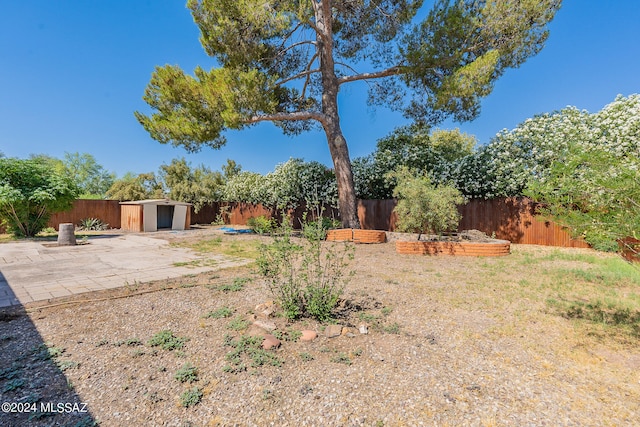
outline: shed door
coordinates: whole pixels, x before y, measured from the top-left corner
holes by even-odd
[[[158,205],[157,208],[157,229],[166,228],[172,228],[173,215],[174,211],[174,206]]]
[[[174,211],[173,220],[171,229],[176,230],[184,230],[186,222],[186,217],[188,206],[180,205],[176,205]]]
[[[157,206],[152,204],[143,204],[143,231],[150,232],[157,231]]]

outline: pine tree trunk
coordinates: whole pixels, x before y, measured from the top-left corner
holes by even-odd
[[[357,202],[351,164],[347,144],[341,130],[338,109],[338,96],[339,86],[337,77],[335,73],[335,65],[333,57],[331,10],[331,0],[324,0],[313,4],[318,32],[317,43],[319,55],[323,91],[322,98],[322,111],[325,119],[322,124],[326,134],[330,152],[333,161],[338,191],[338,205],[343,227],[348,228],[360,228],[357,212]]]
[[[357,213],[357,201],[355,192],[353,176],[347,144],[338,123],[331,130],[325,129],[330,151],[332,157],[337,184],[339,209],[343,227],[348,228],[360,228],[360,225]],[[336,116],[335,121],[339,120]]]

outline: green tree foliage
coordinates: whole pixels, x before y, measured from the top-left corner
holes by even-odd
[[[569,227],[575,236],[581,236],[597,250],[615,251],[619,249],[618,241],[627,237],[640,238],[640,151],[620,155],[603,147],[591,147],[586,150],[577,143],[570,143],[566,153],[560,161],[554,161],[544,179],[531,181],[529,187],[525,193],[536,201],[543,203],[542,213],[562,225]]]
[[[116,200],[125,201],[164,198],[164,191],[162,185],[158,180],[153,172],[135,175],[129,172],[122,178],[115,181],[107,192],[107,197]]]
[[[394,196],[398,198],[398,202],[394,210],[398,216],[397,229],[400,231],[418,233],[434,233],[440,235],[444,232],[456,230],[461,217],[458,211],[457,206],[465,203],[465,198],[456,188],[450,185],[434,185],[427,175],[414,176],[407,167],[403,167],[392,173],[397,181],[397,185],[394,190]]]
[[[338,93],[343,85],[358,81],[370,81],[370,102],[400,110],[418,122],[433,125],[451,116],[458,120],[471,120],[479,114],[480,99],[491,92],[494,81],[509,68],[515,68],[541,50],[547,37],[546,27],[560,6],[562,0],[457,0],[437,0],[421,22],[415,19],[422,6],[423,0],[346,1],[342,0],[243,0],[189,0],[187,4],[201,33],[200,40],[205,50],[220,66],[207,71],[198,66],[191,77],[177,66],[157,67],[143,97],[153,110],[151,116],[136,111],[136,117],[154,139],[195,151],[204,146],[219,148],[226,142],[224,130],[241,129],[268,120],[293,135],[320,125],[326,135],[337,181],[340,211],[345,226],[358,227],[355,188],[347,144],[341,130],[338,109]]]
[[[80,194],[79,198],[104,198],[108,189],[112,186],[115,180],[115,174],[104,169],[102,165],[98,164],[95,158],[91,154],[74,152],[76,153],[66,153],[62,162],[65,172],[70,175],[79,188]]]
[[[460,159],[473,154],[477,141],[475,137],[462,132],[458,129],[448,130],[435,129],[430,132],[426,129],[416,126],[397,128],[392,134],[378,141],[376,151],[371,155],[361,158],[355,159],[353,163],[356,191],[359,197],[365,199],[391,199],[396,178],[388,173],[400,167],[405,166],[416,173],[428,174],[435,183],[447,181],[453,164]]]
[[[203,165],[197,167],[192,169],[189,163],[183,158],[181,159],[175,159],[168,165],[162,165],[160,168],[160,177],[165,187],[168,191],[167,196],[171,199],[184,202],[192,203],[196,213],[205,205],[220,200],[222,188],[224,184],[224,179],[223,174],[217,171],[212,171]]]
[[[70,209],[78,193],[77,187],[70,177],[52,168],[50,162],[43,159],[30,159],[24,160],[13,158],[0,158],[0,219],[14,235],[32,237],[45,228],[52,213]]]
[[[227,163],[222,166],[222,173],[225,180],[225,181],[241,172],[242,168],[241,165],[237,164],[234,160],[230,159],[227,159]]]

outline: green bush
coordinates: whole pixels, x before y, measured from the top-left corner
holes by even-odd
[[[270,234],[276,229],[277,225],[277,221],[272,218],[268,218],[263,215],[256,217],[252,217],[247,220],[247,224],[255,233],[262,234]]]
[[[57,171],[53,165],[45,159],[32,159],[24,160],[13,158],[0,158],[0,225],[5,224],[9,232],[16,236],[33,237],[46,227],[52,213],[70,209],[78,193],[77,187],[70,177]]]
[[[458,211],[457,206],[465,202],[463,195],[454,186],[444,185],[434,186],[427,175],[415,176],[406,168],[402,168],[392,173],[393,177],[397,179],[397,185],[393,194],[399,200],[394,210],[398,216],[397,227],[399,231],[419,233],[433,233],[441,236],[444,232],[456,230],[462,215]]]
[[[531,182],[525,194],[542,204],[540,211],[545,217],[569,228],[575,237],[582,237],[597,250],[608,251],[620,251],[618,241],[627,237],[636,237],[640,228],[640,157],[636,154],[613,151],[606,148],[586,148],[577,143],[570,143],[563,159],[552,163],[547,176],[544,180]]]
[[[337,228],[341,225],[340,221],[334,219],[323,217],[318,217],[317,219],[309,221],[306,220],[306,212],[303,216],[302,225],[302,233],[305,238],[311,241],[316,240],[325,240],[328,229]]]

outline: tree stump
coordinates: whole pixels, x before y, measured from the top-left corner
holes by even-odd
[[[63,223],[59,225],[58,238],[57,242],[59,246],[67,246],[76,245],[76,240],[74,232],[75,232],[75,227],[73,223]]]

